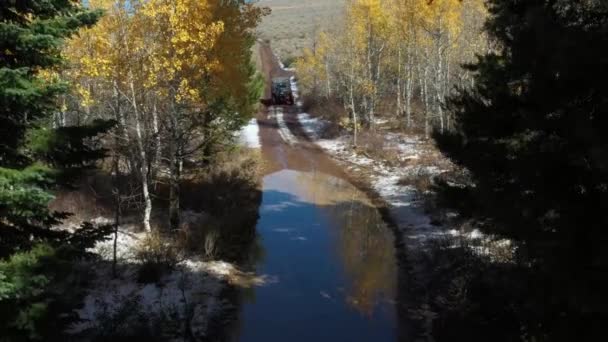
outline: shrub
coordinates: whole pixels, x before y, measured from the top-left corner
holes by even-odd
[[[13,335],[26,335],[30,339],[36,339],[40,338],[38,325],[46,319],[49,298],[45,298],[50,279],[48,275],[42,273],[44,260],[54,258],[54,250],[48,246],[40,245],[28,252],[13,254],[9,260],[0,262],[0,311],[2,334],[6,337]]]
[[[169,238],[165,238],[159,232],[154,232],[147,235],[140,243],[137,247],[136,254],[136,258],[141,264],[138,274],[138,281],[144,283],[158,282],[165,273],[174,268],[180,262],[180,254],[174,241]]]
[[[198,213],[187,211],[182,213],[182,219],[180,227],[177,233],[176,243],[179,250],[191,253],[200,253],[207,259],[212,259],[217,255],[219,247],[217,244],[220,234],[219,222],[215,219],[204,213]]]
[[[284,58],[283,57],[282,62],[285,68],[288,68],[292,66],[296,60],[296,57],[292,56],[288,56]]]
[[[207,258],[220,258],[233,261],[243,255],[242,250],[249,246],[255,235],[255,227],[258,217],[258,209],[261,202],[261,193],[258,182],[260,170],[257,153],[247,150],[234,147],[217,155],[214,163],[198,169],[183,183],[180,201],[183,209],[181,224],[177,233],[176,241],[179,247],[186,252],[199,254]]]
[[[384,135],[374,131],[368,130],[364,130],[359,133],[357,144],[359,150],[369,157],[375,159],[381,159],[391,165],[399,165],[401,153],[398,149],[393,148],[388,145]]]
[[[52,340],[57,338],[68,325],[73,322],[73,317],[65,314],[78,305],[82,295],[81,287],[77,284],[72,262],[73,250],[66,248],[55,248],[44,244],[36,246],[28,251],[16,253],[6,260],[0,261],[0,340],[4,341],[39,340]]]
[[[424,193],[432,189],[433,183],[433,174],[426,168],[422,167],[418,167],[416,170],[404,176],[398,181],[398,185],[405,186],[412,186],[421,193]]]

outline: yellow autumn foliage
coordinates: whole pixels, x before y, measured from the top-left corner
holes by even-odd
[[[488,13],[483,0],[348,0],[346,4],[344,24],[331,30],[319,33],[312,48],[304,50],[296,65],[300,81],[305,93],[325,94],[326,99],[341,102],[350,120],[360,122],[369,127],[375,125],[377,116],[395,115],[406,117],[406,126],[411,127],[414,115],[423,116],[424,131],[429,134],[431,125],[437,124],[441,130],[452,122],[443,109],[446,99],[456,84],[462,85],[470,76],[470,72],[462,68],[463,64],[473,62],[477,54],[487,49],[488,43],[482,31],[483,22]],[[422,113],[413,113],[415,104]]]
[[[105,14],[96,26],[84,30],[70,41],[64,53],[72,65],[66,72],[69,79],[76,84],[74,94],[81,99],[80,104],[84,107],[92,105],[91,95],[95,88],[105,87],[126,90],[132,82],[141,91],[154,93],[158,102],[174,102],[201,109],[208,105],[209,99],[221,96],[246,97],[250,74],[243,72],[242,65],[248,63],[248,54],[238,50],[248,48],[249,32],[254,29],[266,12],[261,8],[248,4],[237,6],[229,6],[218,0],[90,0],[88,6],[105,10]]]

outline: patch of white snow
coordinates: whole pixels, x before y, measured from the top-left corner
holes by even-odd
[[[240,130],[239,135],[239,143],[243,146],[250,148],[260,148],[261,146],[259,135],[259,127],[256,119],[253,118]]]
[[[276,117],[277,123],[279,127],[279,134],[283,140],[287,143],[291,145],[297,143],[297,138],[293,134],[289,128],[288,128],[284,119],[283,107],[272,107],[271,109],[276,113]]]

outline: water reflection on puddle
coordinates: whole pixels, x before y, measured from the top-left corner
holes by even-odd
[[[269,275],[277,280],[247,292],[233,340],[244,341],[392,341],[397,339],[394,299],[396,283],[396,266],[392,233],[385,227],[377,211],[362,194],[346,181],[320,173],[308,173],[284,170],[264,178],[264,196],[257,228],[263,255],[254,264],[256,273]]]

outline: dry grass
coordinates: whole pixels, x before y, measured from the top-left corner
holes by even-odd
[[[254,152],[238,148],[234,150],[229,150],[220,154],[211,166],[195,170],[182,185],[182,196],[181,201],[184,209],[197,212],[204,211],[216,217],[225,215],[241,208],[251,200],[257,189],[260,169]]]
[[[61,189],[55,193],[55,199],[51,202],[49,206],[52,211],[63,212],[68,212],[73,214],[68,221],[79,222],[93,219],[97,217],[101,217],[112,216],[111,197],[103,198],[98,198],[99,194],[95,190],[90,188],[88,182],[82,182],[80,187],[74,190],[66,189]]]
[[[399,150],[390,147],[385,138],[384,133],[385,132],[368,130],[360,132],[358,139],[358,149],[367,156],[375,160],[381,160],[385,163],[391,166],[396,166],[400,165],[400,160],[401,154]]]
[[[244,149],[236,149],[221,154],[213,165],[191,176],[182,186],[181,201],[184,209],[196,213],[206,212],[206,214],[183,224],[179,236],[180,245],[191,252],[195,252],[209,258],[220,257],[234,260],[239,257],[244,246],[248,246],[255,236],[255,224],[258,218],[258,209],[261,202],[261,193],[258,182],[260,169],[255,152]]]
[[[182,221],[176,235],[176,242],[180,250],[190,254],[200,255],[209,260],[217,256],[218,250],[217,242],[219,235],[220,222],[210,215],[203,213],[188,212],[182,213]]]
[[[272,13],[264,19],[258,30],[259,37],[264,40],[270,40],[276,53],[283,58],[287,59],[288,57],[299,56],[303,48],[312,45],[315,30],[328,30],[336,26],[336,20],[342,17],[345,0],[259,0],[257,5],[271,8]]]
[[[156,236],[142,246],[141,261],[145,265],[141,281],[153,279],[161,274],[165,264],[155,261],[161,248],[160,243],[168,243],[187,254],[195,254],[210,259],[217,257],[235,258],[240,250],[253,239],[255,232],[255,224],[258,218],[258,208],[261,202],[261,193],[258,182],[259,178],[258,156],[251,150],[236,148],[220,154],[211,166],[204,167],[198,166],[188,170],[181,187],[182,224],[177,234],[170,236]],[[95,171],[79,180],[76,189],[64,189],[56,193],[56,197],[50,206],[52,210],[74,214],[66,224],[78,224],[100,217],[114,219],[114,198],[112,194],[113,183],[110,175],[101,171]],[[152,220],[153,231],[168,233],[168,188],[165,182],[161,182],[154,188]],[[138,189],[122,189],[123,194],[133,194],[133,199],[123,203],[121,222],[125,224],[133,224],[137,225],[141,223],[141,200]],[[130,180],[124,179],[120,183],[126,187]]]
[[[73,187],[63,187],[54,192],[55,199],[49,203],[49,209],[53,211],[72,213],[72,216],[65,222],[79,224],[83,221],[89,221],[99,217],[113,217],[114,209],[115,208],[113,190],[114,186],[112,176],[104,170],[93,170],[84,174],[74,182]],[[131,213],[138,208],[137,198],[133,198],[133,201],[125,201],[122,206],[122,212],[126,215]],[[125,178],[120,181],[123,186],[121,190],[121,194],[132,194],[136,193],[136,189],[129,189],[129,180]]]
[[[147,235],[141,240],[136,248],[135,256],[142,266],[138,269],[138,281],[144,283],[151,283],[158,282],[162,276],[174,268],[179,262],[181,258],[178,246],[171,237],[162,236],[160,232],[154,232]]]
[[[308,95],[303,95],[303,103],[302,112],[309,113],[314,113],[314,116],[321,118],[327,123],[321,135],[322,138],[334,138],[343,133],[343,129],[340,125],[341,119],[347,117],[348,115],[343,105],[338,100],[321,98]]]
[[[432,175],[424,168],[420,168],[416,171],[411,173],[406,176],[402,177],[397,183],[398,185],[403,186],[412,186],[417,190],[422,193],[426,193],[426,192],[431,190],[433,183]]]
[[[421,154],[420,152],[416,158],[409,158],[404,161],[406,166],[414,167],[429,167],[434,166],[439,168],[443,170],[451,170],[455,167],[438,149],[435,145],[433,141],[429,140],[420,147]]]
[[[402,165],[409,168],[413,171],[398,181],[398,184],[404,186],[412,186],[417,189],[420,193],[424,194],[432,190],[435,183],[434,179],[437,177],[437,173],[431,171],[431,168],[437,168],[445,172],[453,172],[457,167],[447,159],[437,148],[431,141],[430,141],[423,144],[420,148],[420,153],[414,158],[410,158],[400,161]]]

